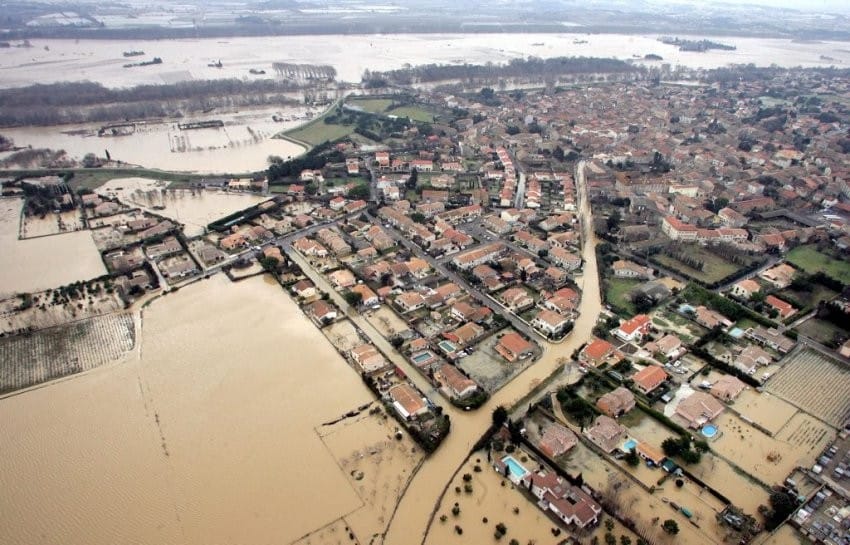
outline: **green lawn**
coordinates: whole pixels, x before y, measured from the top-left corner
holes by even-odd
[[[354,130],[354,125],[348,125],[326,124],[322,117],[307,124],[295,129],[282,133],[287,137],[314,146],[321,144],[327,141],[332,141],[352,134]]]
[[[838,259],[819,251],[815,245],[805,245],[792,249],[787,256],[787,260],[794,265],[810,274],[822,271],[827,275],[845,284],[850,284],[850,262]]]
[[[423,108],[418,106],[403,106],[386,112],[390,115],[394,115],[400,117],[407,117],[415,121],[430,123],[434,121],[434,114]]]
[[[629,293],[637,286],[641,284],[642,280],[625,279],[612,277],[607,279],[607,287],[605,293],[605,301],[609,304],[626,312],[633,316],[636,312],[635,309],[629,297]]]
[[[349,98],[347,102],[352,106],[356,106],[362,109],[366,112],[373,113],[384,113],[389,108],[390,108],[393,102],[391,99],[371,98]]]

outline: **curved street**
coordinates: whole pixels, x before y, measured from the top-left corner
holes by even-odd
[[[452,431],[437,451],[427,460],[413,477],[405,494],[399,504],[385,536],[384,543],[403,545],[424,541],[432,512],[444,489],[456,470],[464,461],[475,443],[491,424],[491,412],[498,405],[509,407],[518,401],[543,380],[560,371],[561,358],[569,357],[573,351],[589,340],[601,310],[601,297],[595,249],[596,241],[593,231],[590,205],[586,193],[583,160],[576,167],[576,182],[582,233],[584,269],[579,284],[582,289],[582,297],[579,309],[580,314],[569,337],[562,344],[544,344],[544,352],[541,358],[493,395],[486,405],[473,412],[464,412],[447,403],[444,410],[451,416]]]

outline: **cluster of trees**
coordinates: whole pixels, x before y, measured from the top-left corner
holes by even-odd
[[[333,149],[331,142],[326,142],[316,146],[304,155],[285,161],[278,157],[274,157],[270,158],[272,161],[266,172],[268,179],[270,183],[281,179],[300,175],[301,171],[307,169],[320,169],[330,162],[341,162],[345,161],[344,154],[337,150]]]
[[[588,424],[597,416],[598,412],[595,406],[583,398],[571,387],[563,387],[558,390],[556,396],[562,407],[563,411],[582,425]]]
[[[287,81],[265,80],[245,81],[234,79],[188,81],[165,85],[142,85],[125,89],[111,89],[94,82],[70,82],[34,85],[25,87],[0,90],[0,124],[7,126],[34,125],[46,125],[70,123],[99,122],[181,115],[189,111],[201,111],[216,107],[277,105],[297,102],[286,94],[299,87],[295,83]]]
[[[639,72],[639,68],[620,60],[590,57],[560,57],[548,59],[529,57],[525,59],[514,59],[504,65],[489,63],[485,65],[447,65],[431,64],[382,72],[370,72],[364,75],[363,82],[369,86],[374,86],[386,82],[405,85],[415,82],[429,82],[449,80],[490,79],[537,76],[550,76],[570,74],[594,74]]]
[[[769,531],[773,530],[783,523],[786,518],[796,509],[797,505],[796,498],[791,494],[784,490],[776,490],[769,497],[769,506],[760,505],[759,511],[765,518],[765,528]]]
[[[687,464],[695,464],[699,463],[702,453],[709,451],[708,444],[704,441],[696,441],[692,443],[692,438],[688,435],[684,435],[678,438],[669,437],[662,442],[661,447],[665,454],[670,457],[678,456]]]

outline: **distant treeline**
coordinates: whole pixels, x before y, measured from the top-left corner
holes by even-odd
[[[293,82],[270,80],[243,81],[234,79],[190,81],[164,85],[143,85],[126,89],[110,89],[93,82],[68,82],[0,90],[0,126],[49,125],[70,123],[103,122],[173,116],[220,107],[238,107],[293,103],[299,102],[286,95],[300,88]]]
[[[374,86],[382,81],[394,84],[408,84],[416,82],[430,82],[460,79],[470,79],[554,76],[572,74],[623,73],[640,71],[638,67],[617,59],[586,57],[560,57],[545,59],[530,57],[526,59],[514,59],[505,65],[492,64],[480,65],[465,64],[461,65],[445,65],[431,64],[382,72],[366,72],[362,79],[367,86]]]

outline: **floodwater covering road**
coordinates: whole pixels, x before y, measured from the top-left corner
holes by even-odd
[[[408,545],[425,538],[433,509],[453,474],[461,465],[475,443],[491,424],[491,411],[498,405],[510,406],[521,399],[537,384],[559,370],[561,357],[567,357],[590,338],[601,309],[601,299],[595,250],[596,240],[592,229],[591,212],[584,181],[584,162],[580,162],[576,169],[576,180],[579,198],[583,248],[584,271],[582,277],[582,298],[579,309],[580,314],[569,337],[562,344],[551,344],[546,347],[541,358],[493,396],[486,405],[473,412],[463,412],[446,403],[445,411],[451,416],[452,431],[440,447],[426,462],[414,477],[399,505],[385,537],[385,543]]]

